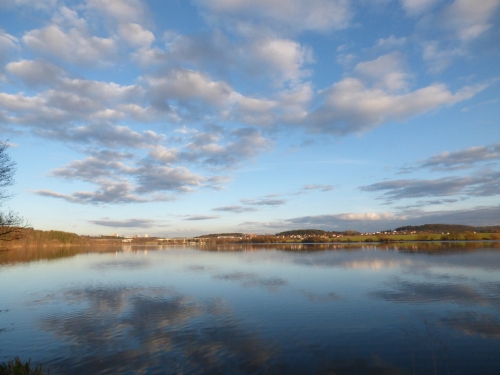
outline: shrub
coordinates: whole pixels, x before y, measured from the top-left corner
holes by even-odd
[[[478,240],[480,239],[479,235],[476,234],[472,232],[464,232],[463,235],[465,239],[465,240],[469,241]]]
[[[0,375],[43,375],[45,374],[43,370],[41,365],[34,367],[36,368],[31,368],[31,360],[23,364],[18,356],[13,360],[11,360],[6,363],[0,365]]]
[[[418,233],[416,237],[416,240],[419,241],[428,241],[429,239],[429,235],[425,233]]]

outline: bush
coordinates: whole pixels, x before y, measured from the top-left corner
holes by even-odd
[[[430,238],[428,234],[424,233],[418,233],[416,237],[416,240],[419,241],[428,241]]]
[[[0,375],[43,375],[45,374],[42,369],[42,365],[36,366],[33,370],[30,365],[31,360],[23,364],[18,356],[13,360],[8,361],[8,363],[0,364]]]
[[[466,232],[462,234],[464,235],[465,240],[469,241],[478,240],[480,239],[479,235],[476,234],[472,232]]]

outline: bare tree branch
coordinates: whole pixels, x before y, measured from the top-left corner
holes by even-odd
[[[4,201],[11,197],[11,195],[5,188],[14,184],[13,178],[16,171],[16,164],[7,153],[9,145],[6,141],[0,141],[0,207]],[[0,241],[2,242],[15,240],[21,238],[23,233],[23,229],[27,228],[27,224],[21,216],[10,210],[6,212],[0,211]]]

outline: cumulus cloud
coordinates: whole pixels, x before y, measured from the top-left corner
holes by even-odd
[[[500,0],[485,0],[478,2],[471,0],[456,0],[446,8],[443,12],[444,27],[449,29],[456,33],[457,37],[462,41],[467,42],[477,38],[492,26],[491,22],[497,13],[498,8],[500,4]]]
[[[63,141],[69,141],[77,143],[90,144],[94,145],[99,144],[105,147],[122,147],[147,148],[165,140],[165,136],[152,131],[136,132],[126,126],[113,125],[104,123],[105,124],[94,124],[64,129],[36,129],[34,134],[47,138]]]
[[[385,48],[389,49],[398,48],[404,46],[407,42],[407,38],[405,37],[397,37],[393,35],[390,35],[390,36],[386,38],[382,38],[378,39],[375,45],[375,47],[381,48]]]
[[[185,167],[177,167],[173,168],[164,166],[145,165],[134,170],[131,174],[136,180],[138,184],[135,191],[139,193],[153,193],[159,191],[165,191],[188,192],[192,191],[197,187],[201,186],[205,179],[200,175],[193,173]]]
[[[193,163],[194,162],[217,168],[229,168],[237,166],[243,161],[251,159],[260,153],[269,149],[271,144],[269,140],[265,138],[261,132],[254,128],[240,128],[230,131],[226,131],[220,128],[218,131],[202,132],[197,131],[189,137],[189,142],[181,149],[167,148],[160,146],[152,149],[149,154],[152,159],[166,163],[179,162]]]
[[[114,57],[117,48],[115,40],[111,38],[103,38],[92,35],[88,29],[86,20],[79,17],[77,12],[66,7],[62,7],[58,13],[53,17],[53,23],[41,29],[32,30],[26,33],[22,38],[24,44],[34,51],[43,55],[57,58],[77,65],[92,66],[104,64]]]
[[[4,63],[8,58],[15,50],[19,49],[19,42],[17,38],[5,32],[4,30],[0,29],[0,63]]]
[[[253,207],[248,207],[236,205],[232,205],[230,206],[226,206],[218,207],[211,209],[214,211],[226,212],[239,213],[250,212],[257,211],[257,209]]]
[[[6,70],[13,76],[21,80],[29,87],[49,86],[47,90],[39,92],[31,96],[22,93],[14,94],[0,93],[0,110],[3,114],[3,122],[18,127],[30,128],[36,135],[67,142],[100,144],[106,147],[149,147],[165,140],[165,136],[150,130],[139,132],[117,124],[122,121],[137,120],[147,122],[164,118],[162,114],[151,107],[141,107],[145,91],[138,85],[124,86],[112,83],[88,80],[70,77],[66,71],[46,61],[40,60],[31,61],[23,60],[7,64]]]
[[[279,27],[284,27],[296,31],[310,30],[322,32],[337,29],[343,29],[349,26],[352,16],[352,12],[350,8],[350,2],[346,0],[294,0],[290,1],[280,0],[211,0],[205,1],[197,0],[198,4],[209,10],[214,15],[221,17],[230,17],[244,21],[259,21]]]
[[[87,0],[87,7],[91,9],[96,9],[113,18],[121,22],[142,22],[146,19],[148,11],[144,2],[140,0]]]
[[[400,53],[394,53],[383,55],[374,60],[358,63],[354,69],[354,74],[358,75],[368,82],[374,87],[389,91],[390,92],[396,92],[408,89],[410,74],[406,73],[406,68],[403,57]]]
[[[451,105],[464,100],[469,99],[486,87],[484,84],[472,87],[466,86],[454,93],[448,90],[444,84],[435,84],[406,93],[393,93],[378,87],[368,87],[358,78],[346,78],[319,93],[323,98],[323,103],[308,115],[305,122],[310,130],[314,132],[323,132],[341,135],[357,132],[363,132],[383,123],[394,121],[402,121],[446,105]]]
[[[65,71],[59,67],[49,62],[42,60],[33,61],[29,60],[20,60],[22,61],[12,62],[6,65],[6,70],[20,80],[29,87],[46,86],[52,86],[56,82],[58,82],[65,73]]]
[[[174,199],[173,194],[192,192],[197,188],[204,186],[212,186],[218,182],[194,173],[184,167],[170,167],[153,163],[145,159],[130,158],[126,154],[114,152],[97,153],[93,152],[92,155],[82,160],[75,160],[64,166],[51,171],[50,176],[72,180],[78,180],[90,183],[98,186],[97,190],[89,192],[76,192],[70,195],[49,191],[35,191],[36,194],[58,198],[77,203],[136,203],[154,201],[169,201]],[[171,195],[163,195],[167,192]]]
[[[148,47],[154,42],[155,38],[154,34],[150,31],[145,29],[140,25],[136,23],[127,23],[119,26],[119,32],[122,38],[126,41],[133,46],[138,47]]]
[[[100,220],[90,220],[89,223],[90,223],[102,226],[117,228],[150,228],[156,226],[158,223],[154,220],[147,219],[131,218],[133,219],[119,220],[102,219]]]
[[[312,52],[309,48],[301,46],[300,43],[293,40],[273,38],[257,38],[245,52],[256,61],[252,69],[258,69],[254,66],[259,65],[259,69],[263,69],[268,74],[272,74],[279,77],[282,81],[298,81],[310,74],[310,71],[304,70],[303,67],[305,64],[313,62]]]

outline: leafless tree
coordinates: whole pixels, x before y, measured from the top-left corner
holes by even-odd
[[[4,202],[10,198],[13,195],[5,189],[10,186],[14,183],[13,177],[16,171],[16,164],[7,153],[9,145],[6,141],[0,141],[0,208]],[[23,218],[16,213],[10,210],[5,211],[0,209],[0,241],[9,241],[21,238],[23,230],[27,226]]]

